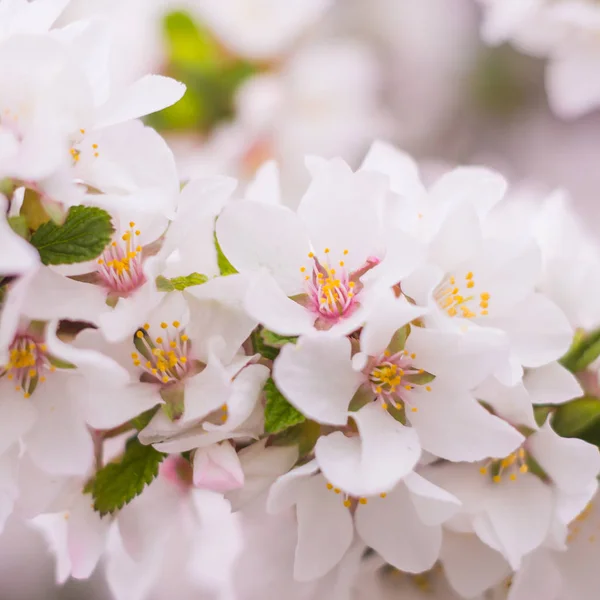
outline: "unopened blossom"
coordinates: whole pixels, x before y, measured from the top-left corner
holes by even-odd
[[[283,475],[271,488],[267,505],[269,512],[276,513],[295,505],[298,522],[298,543],[295,556],[294,577],[300,581],[308,580],[324,575],[340,561],[351,545],[355,535],[381,555],[387,562],[400,569],[414,573],[425,571],[431,568],[438,558],[441,544],[441,524],[458,510],[459,502],[455,497],[415,473],[408,475],[391,492],[367,497],[351,496],[327,480],[319,470],[319,463],[314,460]]]
[[[399,231],[390,231],[381,216],[386,190],[386,180],[376,174],[361,172],[353,173],[341,160],[322,163],[296,212],[284,207],[255,202],[242,202],[228,206],[217,220],[217,237],[224,253],[239,272],[253,274],[253,279],[245,299],[245,310],[268,329],[283,335],[295,335],[321,329],[338,334],[350,333],[362,325],[372,309],[379,285],[393,285],[414,269],[421,257],[421,248],[418,242]]]

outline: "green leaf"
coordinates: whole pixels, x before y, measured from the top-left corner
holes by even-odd
[[[12,230],[18,235],[25,239],[29,239],[29,229],[26,218],[21,215],[16,216],[8,217],[8,223]]]
[[[410,333],[410,326],[411,325],[407,324],[395,332],[387,348],[387,349],[391,354],[395,354],[400,351],[404,350],[405,345],[408,337]]]
[[[266,329],[262,329],[260,334],[264,342],[271,347],[280,348],[287,343],[291,343],[295,344],[299,336],[283,336]]]
[[[289,403],[277,388],[272,378],[269,378],[264,387],[264,391],[266,396],[265,415],[265,431],[272,434],[280,432],[305,421],[305,417]]]
[[[175,290],[181,291],[189,287],[200,285],[207,282],[209,278],[205,275],[195,272],[185,276],[172,278],[170,282],[173,286]]]
[[[215,231],[214,236],[214,241],[215,247],[217,254],[217,260],[220,273],[223,276],[239,273],[237,271],[229,261],[225,255],[224,255],[220,246]]]
[[[279,349],[266,345],[263,340],[258,330],[254,330],[251,334],[250,337],[254,351],[269,360],[275,360],[279,353]]]
[[[576,333],[571,347],[559,362],[566,368],[573,373],[584,371],[586,368],[600,356],[600,328],[586,335],[580,331]]]
[[[126,505],[143,491],[144,487],[152,482],[158,474],[160,464],[166,455],[157,451],[151,446],[143,446],[135,436],[128,442],[124,453],[119,462],[109,463],[97,472],[90,489],[94,500],[94,509],[102,515],[112,513]]]
[[[572,437],[577,436],[597,422],[600,418],[600,399],[593,397],[582,397],[566,404],[559,406],[556,411],[552,424],[555,431],[560,435],[564,437]]]
[[[100,255],[109,242],[114,231],[109,213],[96,207],[74,206],[69,211],[64,224],[60,226],[50,221],[42,224],[33,234],[30,241],[32,245],[36,247],[44,264],[72,264],[93,259]]]
[[[320,435],[321,429],[320,425],[313,421],[307,420],[272,437],[270,443],[274,446],[287,446],[298,445],[299,458],[306,456],[314,447]]]
[[[154,407],[145,411],[130,421],[131,425],[138,431],[140,431],[146,427],[150,422],[160,407]]]

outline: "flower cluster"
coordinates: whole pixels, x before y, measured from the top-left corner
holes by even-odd
[[[295,518],[294,580],[360,579],[366,597],[398,570],[418,585],[444,585],[448,597],[475,598],[490,590],[522,600],[568,591],[572,598],[591,599],[600,535],[596,495],[600,458],[596,445],[578,438],[577,417],[597,406],[572,407],[599,392],[588,368],[600,354],[595,328],[600,322],[594,289],[600,288],[596,247],[586,239],[559,193],[537,210],[505,199],[507,184],[499,174],[482,167],[457,167],[426,188],[413,159],[385,142],[375,142],[355,172],[342,159],[306,158],[309,183],[294,211],[283,201],[276,166],[268,163],[243,190],[230,177],[208,177],[180,183],[172,153],[159,135],[137,119],[179,101],[186,88],[172,79],[150,74],[121,89],[109,77],[110,40],[101,21],[78,21],[61,28],[51,28],[67,2],[60,0],[0,4],[0,475],[0,526],[10,518],[25,519],[42,532],[57,558],[57,581],[88,578],[102,559],[114,597],[145,599],[158,587],[179,584],[230,594],[237,559],[253,551],[240,537],[244,517],[255,511]]]

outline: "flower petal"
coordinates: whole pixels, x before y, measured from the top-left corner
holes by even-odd
[[[422,522],[427,525],[438,525],[443,523],[457,513],[462,503],[453,495],[414,472],[407,475],[404,479],[404,483],[411,494],[411,498],[418,514]]]
[[[316,473],[320,469],[316,460],[312,460],[305,464],[295,468],[278,478],[271,487],[268,495],[266,508],[268,513],[272,514],[276,514],[291,507],[296,504],[308,478]],[[317,478],[322,482],[322,478]]]
[[[553,362],[546,365],[533,369],[527,371],[524,376],[523,382],[529,393],[532,404],[560,404],[583,395],[583,391],[576,377],[565,368],[557,362]]]
[[[395,420],[377,404],[371,403],[351,415],[357,425],[360,437],[346,437],[342,432],[335,432],[318,440],[315,449],[315,455],[324,476],[335,486],[354,496],[369,496],[389,491],[395,484],[412,471],[420,456],[420,447],[416,432],[412,429],[405,427]]]
[[[244,474],[236,452],[228,441],[195,450],[193,461],[193,481],[195,486],[201,488],[223,493],[240,488],[244,485]]]
[[[283,347],[274,364],[273,378],[278,388],[292,405],[306,416],[319,422],[343,426],[347,420],[349,403],[361,382],[361,375],[353,370],[350,356],[351,350],[350,341],[344,337],[334,337],[326,333],[317,333],[300,337],[296,344],[288,344]]]

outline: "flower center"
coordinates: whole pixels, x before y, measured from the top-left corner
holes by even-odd
[[[146,281],[142,266],[142,247],[134,243],[135,238],[140,235],[140,231],[135,229],[135,222],[129,222],[130,227],[121,237],[119,241],[113,240],[97,261],[97,271],[104,286],[114,293],[121,295],[127,295],[142,285]]]
[[[488,315],[490,295],[487,291],[478,288],[473,272],[468,271],[465,275],[463,280],[452,275],[447,276],[437,287],[434,292],[434,297],[440,309],[444,310],[448,316],[453,317],[457,316],[470,319],[480,316],[484,316]]]
[[[179,321],[173,321],[171,328],[165,321],[160,324],[161,334],[154,338],[149,334],[150,325],[146,324],[135,333],[134,343],[138,352],[132,352],[131,357],[134,365],[140,368],[158,382],[167,384],[178,381],[184,378],[190,368],[189,353],[191,345],[188,336],[181,330]]]
[[[6,376],[8,380],[15,381],[15,391],[22,391],[25,398],[29,398],[39,383],[43,383],[46,379],[45,372],[55,372],[56,367],[52,365],[48,357],[46,345],[35,340],[27,335],[21,335],[16,337],[9,349],[9,360],[7,364],[0,367],[0,377]]]
[[[499,483],[508,475],[509,481],[516,481],[519,473],[524,474],[528,473],[529,469],[527,462],[527,455],[525,449],[522,447],[502,459],[492,459],[486,462],[480,469],[480,473],[483,475],[491,474],[493,483]]]
[[[431,387],[427,384],[433,380],[434,376],[414,366],[413,362],[416,358],[416,353],[409,353],[406,349],[392,354],[387,350],[375,360],[375,366],[369,367],[368,378],[373,392],[385,410],[395,409],[400,411],[403,407],[403,403],[409,406],[412,412],[417,412],[418,408],[414,404],[414,398],[409,392],[425,390],[430,393]]]
[[[327,319],[337,319],[348,314],[354,308],[356,300],[355,289],[356,285],[345,266],[344,260],[339,260],[336,266],[329,259],[330,249],[326,247],[324,251],[325,259],[320,260],[312,252],[307,255],[314,263],[311,274],[306,274],[306,267],[299,268],[304,275],[306,289],[313,310]],[[343,256],[347,255],[349,250],[343,250]]]

